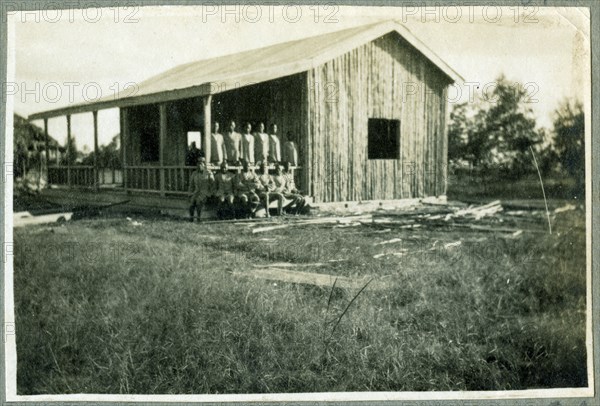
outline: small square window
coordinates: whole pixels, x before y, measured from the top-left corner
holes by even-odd
[[[375,118],[369,118],[368,123],[368,159],[399,159],[400,155],[400,120],[395,120]]]

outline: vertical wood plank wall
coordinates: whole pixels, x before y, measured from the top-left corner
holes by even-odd
[[[307,181],[317,201],[333,201],[412,198],[445,194],[447,88],[449,81],[436,67],[396,33],[391,33],[309,71],[306,77],[308,94],[307,107],[310,122],[306,125],[307,137],[303,143],[306,153]],[[368,118],[400,119],[400,160],[367,160]]]
[[[213,120],[220,123],[222,134],[228,130],[228,121],[233,119],[236,123],[238,132],[243,133],[245,121],[254,125],[261,121],[268,127],[264,130],[270,134],[270,123],[277,123],[279,137],[282,142],[287,132],[291,132],[294,141],[298,143],[305,134],[305,124],[307,119],[302,107],[305,103],[306,95],[306,73],[301,73],[262,83],[243,87],[233,90],[213,95],[212,112]]]

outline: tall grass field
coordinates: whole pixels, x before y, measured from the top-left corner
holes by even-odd
[[[586,386],[585,311],[585,237],[583,209],[557,214],[553,234],[524,232],[517,238],[494,232],[439,230],[383,230],[372,227],[303,226],[252,234],[250,226],[228,223],[202,225],[156,219],[97,218],[58,225],[15,229],[14,278],[19,394],[68,393],[178,394],[263,393],[334,391],[394,391],[495,390]],[[295,284],[245,277],[257,267],[281,261],[301,265],[301,271],[386,281],[387,289],[362,291]],[[403,255],[374,256],[397,251]],[[397,238],[395,243],[377,244]]]

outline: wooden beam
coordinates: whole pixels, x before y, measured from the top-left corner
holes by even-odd
[[[210,83],[206,83],[201,85],[180,89],[124,98],[116,98],[110,95],[106,100],[90,103],[84,103],[67,107],[36,113],[28,116],[28,120],[33,120],[47,118],[58,117],[69,114],[76,114],[112,108],[123,108],[144,105],[162,103],[207,95],[213,91],[214,84]],[[239,78],[228,87],[223,86],[224,89],[229,90],[234,89],[235,83],[246,83],[250,84],[254,82],[248,81],[242,82]],[[126,92],[131,93],[131,88]]]
[[[165,163],[165,150],[167,135],[167,104],[162,102],[159,106],[160,119],[159,140],[159,160],[160,188],[161,196],[165,196],[165,171],[164,167]]]
[[[67,184],[70,188],[71,184],[71,154],[70,156],[71,150],[71,115],[67,115],[66,117],[67,121],[67,149],[66,153],[67,159]]]
[[[203,142],[204,146],[203,148],[207,164],[210,161],[211,153],[211,133],[212,129],[211,122],[211,114],[212,96],[208,95],[203,98],[203,106],[204,110],[203,114],[204,118],[204,134]]]
[[[49,163],[50,159],[49,150],[49,145],[48,124],[48,119],[44,119],[44,128],[45,150],[46,164],[45,166],[47,182],[48,187],[50,185],[49,170]]]
[[[443,100],[445,112],[444,113],[444,120],[442,140],[442,167],[443,189],[443,195],[447,195],[448,183],[448,130],[450,119],[450,115],[451,111],[449,103],[447,96],[448,92],[448,87],[446,87],[444,91],[444,96]]]
[[[120,108],[120,137],[121,159],[123,190],[127,193],[127,184],[128,186],[127,177],[127,153],[126,155],[127,148],[126,144],[129,138],[128,111],[126,108]]]
[[[92,112],[93,114],[94,139],[94,158],[93,162],[94,168],[94,181],[95,191],[99,191],[100,180],[99,179],[98,156],[99,149],[98,144],[98,110]]]

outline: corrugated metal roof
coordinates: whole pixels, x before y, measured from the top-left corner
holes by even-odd
[[[278,44],[266,47],[189,63],[181,65],[141,82],[132,97],[131,90],[92,102],[75,105],[59,109],[33,114],[30,119],[43,118],[107,108],[166,101],[217,93],[252,84],[266,81],[305,71],[320,65],[357,47],[391,32],[395,31],[440,69],[452,82],[463,81],[461,77],[411,33],[406,27],[395,21],[385,21]]]

